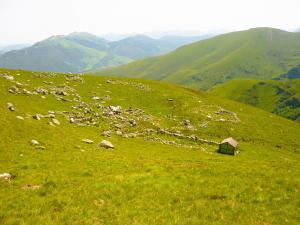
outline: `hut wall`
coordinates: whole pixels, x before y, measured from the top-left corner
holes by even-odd
[[[227,143],[222,143],[224,144],[220,144],[219,148],[219,152],[221,153],[234,155],[235,149],[234,147]]]

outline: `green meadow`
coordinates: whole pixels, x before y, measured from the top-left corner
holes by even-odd
[[[89,75],[81,76],[77,75],[8,70],[0,69],[0,86],[0,173],[11,173],[11,180],[0,179],[0,224],[193,224],[299,224],[300,188],[300,124],[253,107],[200,92],[161,82],[136,79],[100,77]],[[216,143],[230,136],[234,137],[239,143],[240,154],[233,156],[218,154]],[[109,140],[115,148],[110,150],[97,146],[103,140]],[[110,106],[121,106],[121,111],[117,114],[106,114]],[[53,124],[48,111],[53,111],[60,125]],[[89,119],[74,123],[70,121],[70,114],[78,119]],[[7,103],[13,103],[14,111],[7,109]],[[14,85],[18,91],[11,93],[7,91]],[[103,136],[102,131],[110,131],[110,137]],[[31,140],[38,140],[39,146],[32,145]],[[37,114],[41,114],[40,121],[32,117]],[[91,144],[85,143],[83,139],[93,140]],[[58,91],[65,90],[66,94],[60,95]],[[47,93],[38,92],[42,87]],[[136,125],[132,125],[131,120],[136,121]],[[3,78],[9,76],[14,80]]]

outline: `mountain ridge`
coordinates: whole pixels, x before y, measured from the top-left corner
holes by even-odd
[[[136,61],[122,66],[102,71],[97,73],[101,75],[120,76],[127,76],[168,81],[198,89],[202,89],[206,90],[219,83],[222,83],[230,79],[243,77],[269,79],[279,76],[300,63],[300,34],[272,28],[253,28],[248,30],[228,33],[180,47],[177,49],[165,55]]]
[[[168,41],[164,39],[162,41],[145,36],[139,35],[130,37],[117,41],[110,42],[98,36],[85,32],[74,32],[67,35],[55,35],[38,42],[31,46],[24,49],[7,52],[1,55],[0,56],[0,66],[3,67],[15,69],[24,69],[42,71],[67,72],[71,72],[75,73],[99,69],[124,64],[134,60],[165,53],[172,50],[180,45],[187,43],[189,43],[195,39],[180,37],[180,40],[176,42],[176,38],[172,37],[173,44],[168,44]]]

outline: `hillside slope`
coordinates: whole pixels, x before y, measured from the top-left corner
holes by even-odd
[[[140,59],[165,53],[183,45],[202,38],[203,37],[166,37],[158,40],[139,35],[126,38],[120,41],[110,42],[97,36],[87,33],[76,32],[66,35],[54,36],[37,43],[30,47],[19,50],[11,51],[4,54],[0,55],[0,67],[19,69],[25,69],[39,71],[72,72],[76,73],[85,71],[96,70],[119,65],[127,63],[136,59]]]
[[[300,124],[253,107],[164,83],[134,79],[115,79],[104,77],[8,70],[0,69],[0,174],[7,173],[13,175],[9,181],[0,176],[0,224],[7,224],[204,224],[298,224],[300,156]],[[218,147],[215,143],[231,135],[239,141],[240,154],[236,156],[223,155],[216,153]],[[102,148],[97,145],[103,140],[109,140],[114,146],[113,150]]]
[[[184,85],[198,89],[208,89],[216,84],[221,83],[232,79],[244,77],[251,78],[273,78],[285,73],[294,66],[299,65],[300,59],[300,34],[269,28],[257,28],[244,31],[229,33],[188,45],[180,48],[164,56],[156,57],[134,62],[114,68],[103,71],[97,74],[106,75],[137,77],[151,79],[164,80]]]
[[[280,115],[289,119],[300,121],[300,79],[295,79],[291,80],[283,80],[279,81],[267,80],[234,80],[227,82],[224,84],[218,85],[211,89],[209,93],[225,98],[234,100],[255,106],[276,114]]]
[[[6,53],[0,56],[0,67],[15,68],[42,71],[67,72],[80,72],[82,71],[96,69],[94,66],[101,61],[107,61],[106,58],[110,56],[110,60],[102,66],[119,65],[131,61],[131,59],[116,55],[108,56],[107,49],[108,49],[108,45],[107,41],[91,34],[83,33],[73,33],[66,36],[54,36],[37,43],[32,46],[27,48]]]

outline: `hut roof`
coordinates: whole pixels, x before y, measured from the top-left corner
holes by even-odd
[[[226,143],[228,143],[234,147],[237,147],[238,143],[236,140],[231,137],[224,139],[221,143],[221,144]]]

